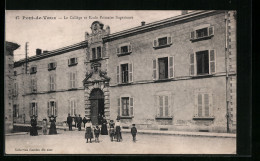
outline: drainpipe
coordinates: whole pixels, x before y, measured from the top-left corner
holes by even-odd
[[[227,127],[227,133],[231,132],[230,131],[229,124],[229,116],[230,118],[229,111],[229,95],[228,91],[229,93],[228,82],[229,78],[228,71],[228,18],[227,20],[228,14],[226,10],[225,12],[225,59],[226,75],[226,111]]]

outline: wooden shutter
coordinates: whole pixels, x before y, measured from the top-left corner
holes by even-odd
[[[204,115],[205,117],[209,117],[209,95],[208,94],[204,94]]]
[[[194,116],[197,117],[198,117],[198,94],[195,94],[193,95],[194,99]]]
[[[214,26],[210,26],[208,29],[209,36],[215,35],[214,34]]]
[[[156,80],[157,78],[157,69],[156,62],[157,62],[155,58],[153,61],[153,80]]]
[[[49,117],[51,115],[50,106],[50,102],[47,102],[47,116]]]
[[[195,53],[191,53],[193,54],[190,54],[190,75],[193,76],[195,75]]]
[[[154,104],[156,111],[156,116],[159,117],[159,100],[158,99],[159,97],[155,95],[154,98]]]
[[[211,92],[209,95],[209,116],[212,117],[213,117],[213,95]]]
[[[133,64],[131,63],[128,64],[129,74],[128,72],[129,76],[129,82],[133,82]]]
[[[58,106],[57,102],[54,102],[54,116],[58,116]]]
[[[68,59],[68,65],[70,65],[70,59]]]
[[[35,78],[34,81],[34,87],[36,93],[37,91],[37,78]]]
[[[32,78],[31,80],[31,92],[33,92],[34,86],[34,82]]]
[[[118,98],[118,107],[117,112],[118,116],[120,116],[120,112],[121,104],[120,106],[121,102],[121,100],[122,99]]]
[[[32,103],[29,103],[29,116],[32,116]]]
[[[169,97],[168,96],[164,96],[164,116],[169,116]]]
[[[163,100],[163,96],[159,96],[159,116],[163,116],[163,103],[164,105]]]
[[[172,44],[172,37],[167,37],[167,44]]]
[[[153,47],[157,47],[158,45],[158,40],[156,38],[153,42]]]
[[[128,52],[132,52],[132,45],[130,43],[128,46]]]
[[[117,82],[119,85],[120,81],[120,66],[117,66]]]
[[[79,87],[78,86],[78,81],[77,76],[78,78],[78,72],[77,71],[73,74],[75,74],[75,88]]]
[[[130,116],[134,116],[134,108],[133,97],[130,97]]]
[[[54,74],[53,77],[53,85],[54,83],[53,87],[54,85],[54,90],[56,90],[56,74]]]
[[[168,66],[169,78],[173,78],[174,76],[174,57],[169,57],[168,62]]]
[[[210,50],[209,56],[209,60],[210,68],[209,70],[211,74],[212,74],[216,72],[216,63],[215,58],[216,60],[215,54],[215,50]]]
[[[190,34],[190,38],[191,40],[195,39],[195,31],[192,31]]]
[[[48,84],[50,92],[51,90],[51,75],[49,75],[49,79]]]
[[[54,68],[58,67],[57,66],[57,62],[54,62]]]
[[[78,61],[76,57],[75,59],[75,63],[78,63]]]
[[[116,53],[119,54],[120,54],[120,48],[118,46],[116,49]]]
[[[51,69],[51,63],[48,63],[48,69]]]
[[[38,105],[39,104],[35,103],[35,115],[38,116]]]
[[[203,95],[202,94],[198,94],[198,116],[201,117],[202,117],[202,105],[203,97],[202,99]]]

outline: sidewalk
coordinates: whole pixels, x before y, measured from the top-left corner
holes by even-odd
[[[221,133],[203,132],[194,132],[176,131],[169,131],[151,130],[138,130],[138,134],[143,134],[160,135],[167,135],[184,136],[188,136],[205,137],[210,137],[227,138],[236,138],[236,134],[230,133]],[[57,129],[64,130],[68,131],[68,127],[60,126],[56,126]],[[122,132],[125,133],[130,133],[131,130],[129,129],[122,129]],[[31,126],[28,124],[13,124],[16,126]],[[72,128],[73,130],[77,130],[78,129],[73,126]],[[25,133],[26,135],[26,132],[22,132]],[[83,127],[82,130],[84,129]],[[39,127],[41,127],[40,125]],[[15,134],[14,132],[13,134]]]

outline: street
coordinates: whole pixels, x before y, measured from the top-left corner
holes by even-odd
[[[39,131],[40,136],[30,136],[29,134],[23,135],[19,135],[5,136],[6,142],[5,140],[6,154],[236,154],[236,138],[201,137],[179,136],[168,135],[148,134],[137,134],[137,141],[135,142],[132,141],[132,137],[130,133],[122,133],[123,141],[121,142],[111,142],[108,135],[100,135],[100,143],[91,142],[93,143],[86,143],[86,139],[84,137],[84,131],[68,131],[58,130],[58,135],[42,135],[42,131]]]

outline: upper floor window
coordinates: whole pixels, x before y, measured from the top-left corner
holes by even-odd
[[[72,58],[68,59],[68,66],[72,66],[77,65],[78,61],[77,63],[77,58]]]
[[[216,72],[216,69],[215,50],[203,50],[205,51],[200,51],[190,54],[190,74],[191,76],[198,75],[203,75],[212,74]]]
[[[212,94],[207,92],[202,92],[204,93],[198,92],[200,93],[196,93],[195,98],[195,108],[194,106],[195,110],[194,119],[199,118],[211,118],[215,117],[213,115],[213,107],[212,98]]]
[[[199,40],[205,38],[209,38],[213,36],[214,36],[214,26],[206,25],[206,26],[204,25],[196,29],[190,33],[190,37],[191,41]]]
[[[162,57],[160,58],[154,59],[153,62],[153,79],[155,80],[160,79],[158,80],[172,78],[174,77],[174,57]]]
[[[70,72],[68,73],[69,81],[69,87],[70,89],[78,87],[77,86],[77,72]]]
[[[30,74],[35,74],[37,72],[37,68],[38,67],[34,66],[30,68]]]
[[[118,46],[116,50],[118,51],[116,51],[118,56],[121,56],[130,54],[132,51],[132,45],[129,43],[126,43],[119,45],[119,48]]]
[[[153,46],[155,49],[158,48],[170,46],[172,43],[172,37],[168,36],[164,36],[156,38],[153,42]]]
[[[31,81],[31,92],[33,93],[37,92],[37,79],[36,78],[32,78]]]
[[[18,94],[18,83],[16,82],[14,83],[13,92],[13,96],[17,96]]]
[[[18,118],[19,116],[19,105],[15,104],[13,106],[13,116],[14,118]]]
[[[53,63],[49,63],[48,66],[48,70],[50,71],[51,70],[55,70],[57,66],[57,63],[55,62],[51,62]]]
[[[51,91],[55,91],[56,89],[56,75],[55,74],[51,74],[49,77],[49,90]]]
[[[133,64],[131,63],[124,63],[126,64],[121,64],[118,66],[117,67],[117,83],[128,83],[133,82]]]
[[[17,71],[14,71],[14,76],[17,76]]]
[[[29,110],[29,114],[31,118],[34,114],[34,116],[38,116],[38,109],[37,102],[31,102],[30,105]]]
[[[134,101],[133,97],[122,97],[118,98],[118,116],[125,117],[133,117],[134,115]]]
[[[102,58],[102,51],[101,46],[97,46],[99,47],[92,48],[92,60],[98,59]]]
[[[52,100],[47,103],[48,108],[47,106],[47,111],[48,117],[51,117],[53,115],[55,117],[57,117],[58,111],[58,109],[57,102],[53,100]]]

